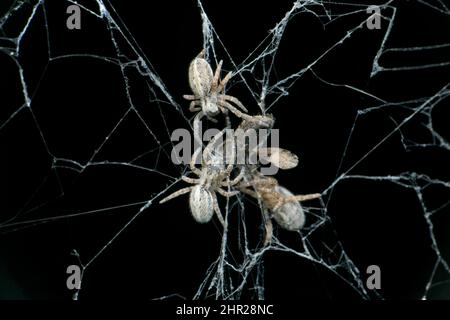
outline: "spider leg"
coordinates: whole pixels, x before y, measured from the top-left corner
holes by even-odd
[[[244,176],[245,172],[245,167],[242,167],[240,172],[234,179],[229,182],[229,185],[232,186],[233,186],[240,182]]]
[[[207,117],[211,122],[216,123],[217,123],[217,120],[210,116],[207,116]]]
[[[205,56],[205,49],[203,48],[201,52],[197,55],[197,58],[204,58]]]
[[[198,156],[200,151],[201,151],[201,148],[197,148],[193,154],[190,163],[190,167],[191,171],[195,173],[198,177],[199,176],[202,174],[202,171],[195,166],[196,160]]]
[[[218,107],[223,115],[224,115],[225,119],[225,128],[231,128],[231,123],[229,115],[228,110],[227,108],[219,104],[217,104]]]
[[[248,115],[244,113],[243,113],[226,101],[222,99],[219,99],[218,102],[221,106],[225,107],[237,116],[245,120],[251,120],[252,118],[253,117]]]
[[[319,198],[321,197],[321,194],[317,193],[313,193],[315,194],[301,195],[296,195],[288,197],[285,197],[283,201],[289,202],[294,201],[300,201],[298,202],[306,201]]]
[[[197,97],[194,95],[183,95],[183,98],[187,100],[199,100],[198,97]]]
[[[228,164],[224,173],[228,176],[230,174],[234,167],[236,157],[236,145],[234,140],[234,136],[232,136],[232,140],[230,141],[230,139],[226,139],[224,143],[225,160],[225,164],[228,163]],[[231,142],[231,155],[228,155],[229,147],[229,146]]]
[[[211,192],[213,200],[213,207],[219,220],[225,229],[227,228],[227,226],[221,213],[218,203],[217,197],[215,193],[216,192]]]
[[[242,183],[238,186],[241,188],[246,188],[250,187],[254,185],[254,181],[253,180],[251,181],[240,182]]]
[[[253,197],[254,198],[258,199],[259,197],[258,193],[254,191],[244,187],[241,187],[240,190],[242,192]]]
[[[223,91],[225,87],[228,82],[232,77],[232,72],[229,72],[220,82],[220,83],[217,88],[217,92],[219,93]]]
[[[189,183],[194,184],[198,184],[200,181],[200,179],[191,178],[186,176],[182,176],[181,179],[186,182]]]
[[[180,189],[177,191],[166,197],[158,202],[161,204],[166,202],[174,198],[184,194],[190,192],[194,186],[189,186],[191,187],[187,187]]]
[[[274,188],[277,184],[277,182],[275,178],[267,177],[257,177],[250,181],[242,182],[240,185],[240,187],[252,187],[256,185],[262,186],[270,188]]]
[[[230,101],[237,105],[242,110],[245,112],[249,112],[248,111],[242,103],[236,98],[232,96],[223,94],[221,96],[220,94],[220,99],[222,99],[226,101]]]
[[[318,198],[322,197],[321,196],[321,194],[317,193],[313,194],[303,195],[299,195],[284,197],[273,209],[273,211],[275,211],[285,204],[291,202],[299,202],[306,201]]]
[[[195,100],[191,102],[189,107],[189,111],[194,112],[200,111],[202,110],[200,101],[195,101]],[[201,107],[196,107],[196,106],[200,106]]]
[[[228,198],[239,194],[241,192],[239,191],[227,191],[220,188],[217,188],[216,191],[223,196]]]
[[[240,182],[243,178],[245,173],[245,167],[242,167],[240,172],[239,173],[234,179],[221,182],[221,186],[225,187],[230,186],[234,186]],[[225,172],[228,176],[230,172],[225,171]]]
[[[273,226],[272,221],[269,215],[267,210],[264,210],[264,215],[263,215],[265,223],[265,232],[264,243],[263,241],[264,246],[270,245],[273,235]]]
[[[215,72],[211,85],[211,92],[215,92],[218,86],[218,85],[220,74],[221,69],[223,61],[221,60],[218,65]]]

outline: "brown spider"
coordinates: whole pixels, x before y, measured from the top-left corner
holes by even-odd
[[[304,226],[305,220],[305,215],[302,207],[299,202],[315,199],[321,196],[319,193],[304,195],[294,195],[287,189],[279,185],[277,180],[271,177],[267,177],[259,174],[255,174],[252,180],[247,182],[241,182],[239,185],[239,190],[257,199],[261,199],[264,205],[271,213],[276,222],[283,228],[287,230],[294,231],[300,230]],[[266,227],[266,234],[264,242],[265,245],[271,242],[272,234],[272,223],[269,215],[265,215]],[[252,186],[254,190],[248,189]]]
[[[223,155],[217,151],[214,145],[218,138],[222,136],[225,130],[222,130],[211,140],[205,148],[202,155],[202,168],[198,169],[195,165],[195,162],[200,150],[200,148],[195,151],[190,162],[190,167],[193,173],[197,175],[197,179],[184,176],[180,177],[184,181],[195,186],[186,187],[179,190],[161,200],[160,203],[163,203],[190,191],[189,205],[193,216],[196,221],[200,223],[206,223],[210,221],[214,211],[222,225],[226,228],[226,224],[220,211],[217,199],[216,192],[228,198],[239,193],[239,191],[228,191],[221,188],[234,186],[240,182],[243,176],[243,170],[232,180],[229,179],[234,166],[232,161],[226,167]],[[234,158],[235,150],[233,144],[231,160]]]
[[[204,58],[205,50],[202,50],[198,56],[193,59],[189,67],[189,82],[193,95],[183,95],[184,98],[191,101],[189,109],[192,112],[201,111],[211,120],[216,122],[214,118],[220,111],[226,115],[229,110],[237,116],[244,119],[250,119],[252,117],[240,111],[229,102],[233,103],[245,112],[248,112],[244,106],[237,98],[223,93],[225,86],[232,76],[230,71],[225,77],[225,78],[219,81],[221,68],[223,60],[220,61],[214,74],[210,65]]]

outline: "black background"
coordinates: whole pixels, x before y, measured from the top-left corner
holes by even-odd
[[[92,161],[114,161],[127,163],[158,146],[146,126],[165,144],[165,152],[170,153],[169,132],[180,127],[189,128],[185,118],[192,118],[181,95],[189,93],[187,65],[202,48],[200,12],[195,1],[163,2],[146,7],[140,2],[113,2],[122,30],[128,29],[127,37],[152,66],[173,98],[184,110],[182,114],[168,103],[156,103],[149,87],[156,91],[156,98],[168,101],[150,80],[131,68],[127,70],[133,105],[143,121],[130,108],[120,67],[91,57],[59,57],[70,54],[87,54],[117,58],[105,21],[82,12],[82,30],[68,30],[65,26],[67,2],[48,1],[45,5],[48,28],[40,9],[21,41],[19,60],[25,72],[33,112],[24,108],[0,130],[2,200],[0,206],[1,221],[24,221],[55,216],[66,217],[48,223],[3,227],[0,231],[0,297],[8,299],[70,299],[73,293],[66,289],[66,267],[78,261],[70,253],[75,248],[86,263],[135,216],[142,204],[113,210],[105,210],[75,218],[65,216],[119,205],[138,203],[151,199],[171,182],[160,173],[123,166],[109,165],[90,166],[81,173],[63,167],[72,165],[63,161],[54,162],[52,156],[86,163],[121,119],[120,124]],[[190,216],[185,195],[163,205],[155,203],[138,216],[88,268],[84,278],[80,299],[120,298],[146,300],[176,293],[190,299],[199,286],[209,265],[219,254],[221,240],[217,222],[199,226]],[[349,256],[363,273],[367,265],[378,264],[382,271],[382,297],[389,299],[420,299],[433,268],[435,259],[422,209],[414,191],[390,183],[349,180],[340,183],[334,190],[328,210],[332,225]],[[323,191],[334,181],[357,110],[376,105],[374,100],[355,91],[321,82],[307,71],[272,108],[281,137],[281,146],[300,155],[299,168],[278,174],[281,183],[297,194]],[[385,72],[371,78],[372,63],[387,26],[384,19],[381,31],[358,30],[313,68],[317,75],[330,82],[351,85],[379,96],[388,101],[405,101],[433,95],[448,82],[449,66],[405,72]],[[258,1],[229,1],[223,4],[205,0],[204,7],[223,45],[216,40],[215,49],[226,70],[231,70],[232,63],[223,48],[227,49],[236,64],[244,60],[292,6],[289,1],[263,4]],[[278,300],[309,298],[333,300],[361,298],[354,290],[326,269],[285,253],[268,252],[264,258],[266,298]],[[343,18],[325,29],[314,15],[303,14],[291,19],[283,36],[275,63],[274,79],[282,79],[308,65],[365,18],[364,13]],[[437,148],[406,151],[402,146],[399,133],[395,133],[350,172],[354,175],[397,175],[403,172],[414,171],[445,180],[449,178],[449,153]],[[450,22],[448,18],[413,1],[397,1],[398,16],[388,47],[416,46],[449,43]],[[395,128],[392,118],[405,119],[405,113],[396,109],[386,109],[358,120],[342,169],[349,168]],[[0,125],[23,104],[18,68],[5,51],[0,56],[3,101],[0,113]],[[181,176],[183,168],[173,165],[168,158],[154,151],[140,157],[134,164],[176,177]],[[449,61],[448,49],[407,58],[388,54],[383,63],[390,66]],[[435,233],[444,258],[449,258],[448,208],[435,217]],[[233,78],[228,92],[237,97],[254,113],[259,112],[255,102],[243,83]],[[448,102],[443,101],[434,114],[434,127],[445,137]],[[247,222],[255,229],[250,232],[256,243],[260,234],[258,210],[249,203]],[[418,139],[429,137],[418,119],[402,130],[404,135]],[[427,194],[427,205],[434,207],[448,198],[448,192],[435,188]],[[444,284],[430,291],[429,298],[449,298],[449,286]],[[295,237],[277,229],[279,240],[295,244]],[[256,92],[261,70],[255,67],[251,88]],[[2,29],[7,34],[22,23],[26,19],[19,19]],[[243,298],[254,298],[252,292],[244,290]],[[86,1],[86,6],[98,11],[93,1]],[[48,30],[51,58],[49,58],[46,38]],[[133,57],[133,51],[124,49],[123,53]],[[437,275],[446,279],[441,269]]]

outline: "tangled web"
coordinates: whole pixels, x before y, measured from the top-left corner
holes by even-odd
[[[82,266],[82,284],[73,297],[109,294],[164,299],[174,297],[227,299],[314,296],[334,298],[340,295],[365,299],[408,297],[417,299],[450,298],[450,277],[448,235],[450,195],[448,135],[444,131],[450,92],[450,33],[450,6],[443,0],[341,2],[304,0],[279,4],[256,4],[248,9],[233,3],[219,9],[200,0],[179,8],[157,6],[146,9],[105,0],[48,2],[44,0],[14,1],[0,9],[0,47],[2,75],[0,123],[1,173],[0,230],[3,253],[4,288],[17,288],[17,297],[70,292],[65,286],[64,270],[70,263]],[[190,216],[186,196],[160,206],[159,200],[183,185],[180,177],[188,172],[188,167],[171,163],[172,133],[177,127],[192,130],[192,118],[182,94],[190,94],[187,81],[187,65],[204,47],[213,69],[223,58],[225,71],[234,73],[226,91],[240,99],[252,114],[273,114],[280,132],[280,145],[300,155],[300,167],[280,174],[278,180],[296,194],[321,193],[321,199],[306,204],[307,224],[299,233],[276,228],[271,245],[263,246],[264,224],[259,203],[241,194],[220,203],[231,229],[224,233],[217,222],[198,226]],[[67,7],[75,4],[81,8],[82,30],[67,30]],[[378,265],[381,271],[381,290],[367,288],[367,266]],[[35,289],[43,284],[27,273],[39,274],[50,288]],[[379,17],[380,28],[367,27]],[[134,293],[119,291],[120,284]],[[377,7],[379,15],[367,9]]]

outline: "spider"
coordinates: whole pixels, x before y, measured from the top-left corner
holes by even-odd
[[[305,220],[305,215],[302,207],[299,202],[315,199],[321,196],[319,193],[304,195],[294,195],[287,189],[279,185],[277,180],[272,177],[267,177],[256,173],[252,180],[247,182],[241,182],[238,187],[240,191],[262,201],[265,206],[271,213],[276,222],[283,228],[290,231],[295,231],[299,230],[304,226]],[[272,223],[269,215],[265,213],[266,229],[266,234],[264,242],[264,245],[270,243],[272,236]],[[248,189],[253,186],[254,190]]]
[[[227,198],[239,194],[239,191],[228,191],[221,188],[234,186],[240,182],[244,173],[243,169],[233,180],[228,179],[234,167],[232,161],[226,167],[222,154],[218,153],[217,149],[213,149],[214,145],[218,138],[222,136],[225,131],[224,129],[215,136],[212,139],[205,148],[202,154],[202,168],[200,169],[195,166],[195,162],[200,150],[200,148],[195,151],[190,162],[190,170],[199,177],[197,179],[184,176],[180,177],[183,181],[195,185],[180,189],[172,194],[161,200],[160,203],[166,202],[183,194],[190,192],[189,203],[192,215],[197,222],[202,223],[206,223],[210,221],[214,211],[224,228],[227,226],[220,211],[217,199],[216,192]],[[232,154],[231,159],[233,159],[235,154],[234,145],[232,145]]]
[[[191,100],[189,111],[194,112],[200,111],[212,121],[217,122],[214,118],[220,112],[227,114],[229,110],[237,116],[244,119],[251,119],[251,116],[244,113],[239,110],[229,102],[233,103],[245,112],[249,112],[238,99],[232,96],[223,93],[225,86],[232,76],[230,71],[223,79],[219,81],[221,68],[223,61],[220,61],[214,74],[210,65],[205,59],[205,51],[204,49],[191,61],[189,68],[189,82],[193,95],[183,95],[184,99]]]

